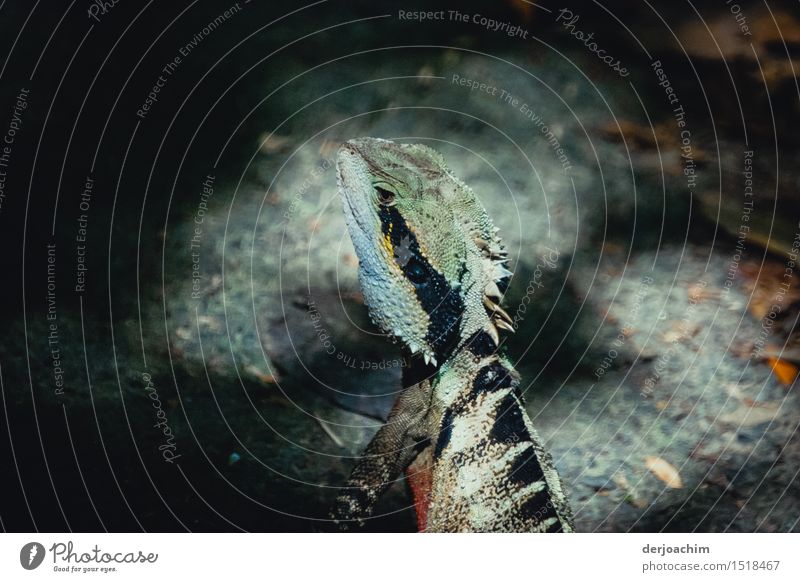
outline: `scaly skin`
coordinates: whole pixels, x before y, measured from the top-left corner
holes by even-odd
[[[415,492],[421,531],[511,531],[534,532],[573,531],[570,507],[558,476],[525,411],[516,372],[499,350],[499,330],[512,331],[510,318],[499,305],[511,274],[506,268],[506,254],[491,221],[472,191],[449,172],[440,154],[425,146],[398,144],[382,139],[361,138],[342,145],[337,163],[340,191],[351,238],[359,259],[359,280],[373,321],[403,344],[413,365],[404,379],[405,389],[387,421],[368,446],[332,513],[341,524],[358,522],[369,516],[377,499],[404,469],[413,483],[431,483],[426,499]]]

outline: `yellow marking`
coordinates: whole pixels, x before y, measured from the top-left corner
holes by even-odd
[[[383,244],[390,258],[394,258],[394,251],[391,236],[393,226],[390,222],[389,227],[389,232],[385,234],[383,240]]]

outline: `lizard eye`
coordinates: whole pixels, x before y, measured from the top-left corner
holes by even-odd
[[[427,282],[428,278],[428,273],[424,266],[418,261],[412,258],[406,266],[406,275],[412,284],[419,286]]]
[[[378,203],[383,206],[393,206],[396,201],[396,194],[390,190],[380,186],[375,185],[374,188],[376,195]]]

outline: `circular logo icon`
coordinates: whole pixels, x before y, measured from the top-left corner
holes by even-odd
[[[20,562],[23,568],[27,570],[33,570],[40,566],[44,559],[46,554],[44,546],[37,542],[30,542],[23,546],[20,552]]]

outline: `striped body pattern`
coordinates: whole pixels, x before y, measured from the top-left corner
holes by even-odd
[[[401,472],[426,475],[412,482],[430,484],[427,492],[414,491],[421,531],[572,532],[571,510],[557,473],[525,411],[517,373],[499,348],[501,331],[513,331],[510,318],[500,305],[511,275],[506,252],[489,217],[473,192],[450,172],[440,154],[423,145],[399,144],[383,139],[363,138],[342,145],[337,164],[340,191],[348,227],[359,262],[359,281],[373,321],[397,341],[401,341],[411,365],[404,379],[405,387],[387,421],[368,446],[338,500],[332,516],[340,523],[357,522],[369,517],[376,499]]]
[[[543,448],[524,407],[517,375],[508,361],[496,355],[485,356],[473,354],[468,350],[443,371],[441,379],[434,388],[433,396],[444,410],[434,443],[432,486],[426,531],[513,532],[517,531],[546,532],[572,531],[571,515],[560,482],[549,455]]]

